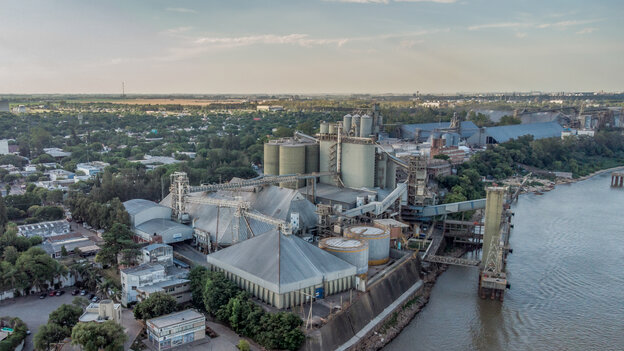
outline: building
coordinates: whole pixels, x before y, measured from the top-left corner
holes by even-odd
[[[120,304],[116,304],[111,300],[103,300],[98,303],[90,303],[87,307],[85,311],[79,318],[79,322],[95,322],[99,323],[111,320],[118,323],[121,323],[121,319],[122,309]]]
[[[169,245],[156,243],[143,247],[141,250],[142,263],[157,263],[161,264],[166,267],[173,266],[173,248]]]
[[[8,141],[7,139],[3,139],[1,140],[0,141],[0,155],[5,155],[10,154],[9,145],[8,146]]]
[[[94,176],[99,173],[103,171],[106,167],[110,165],[109,163],[97,161],[91,161],[93,162],[83,163],[78,163],[76,166],[76,172],[80,171],[89,176]]]
[[[481,146],[491,144],[498,144],[527,135],[531,135],[535,140],[540,139],[556,137],[561,137],[561,132],[565,129],[557,122],[547,122],[543,123],[523,124],[492,127],[482,128],[476,133],[466,140],[469,145],[476,145]]]
[[[131,303],[139,301],[138,297],[139,291],[143,291],[143,296],[147,296],[151,293],[158,291],[162,291],[175,297],[180,301],[186,299],[186,291],[184,285],[180,280],[185,280],[188,274],[188,270],[183,270],[172,266],[166,267],[158,263],[146,263],[135,267],[127,268],[120,270],[122,290],[121,303],[126,306]]]
[[[65,220],[59,220],[55,221],[42,222],[33,224],[19,225],[18,228],[18,234],[26,237],[39,236],[45,239],[49,237],[58,235],[67,234],[70,232],[70,224]]]
[[[357,286],[359,282],[356,276],[356,267],[294,235],[286,235],[273,231],[260,236],[255,237],[211,254],[207,256],[207,262],[212,270],[222,272],[240,287],[259,299],[279,309],[292,307],[297,305],[313,296],[318,298],[348,290]]]
[[[180,224],[171,220],[172,209],[148,200],[140,199],[134,199],[124,202],[124,206],[130,217],[131,228],[135,234],[137,242],[158,243],[158,242],[167,244],[192,239],[193,235],[193,229],[188,226]]]
[[[148,298],[151,294],[159,292],[165,293],[174,297],[177,303],[179,304],[191,301],[190,281],[189,279],[174,279],[166,280],[143,286],[137,287],[137,301],[140,302]]]
[[[66,152],[59,148],[43,148],[44,152],[49,155],[55,158],[56,159],[62,159],[62,158],[71,156],[72,152]]]
[[[439,176],[447,176],[452,174],[452,165],[448,161],[439,159],[432,159],[427,161],[427,172],[428,180],[435,180]]]
[[[66,235],[61,235],[49,237],[46,240],[41,246],[52,258],[61,258],[62,256],[63,246],[68,254],[74,254],[77,248],[83,256],[94,255],[100,250],[100,247],[96,245],[93,241],[77,233],[73,233]],[[71,234],[77,234],[80,236],[73,235]]]
[[[45,172],[49,177],[51,181],[68,180],[72,180],[74,179],[75,175],[75,173],[61,169],[55,169]],[[73,183],[73,181],[72,182],[69,183]]]
[[[166,350],[195,341],[200,340],[205,338],[205,316],[193,310],[185,310],[167,315],[151,319],[146,321],[148,340],[157,350]]]
[[[423,142],[427,141],[433,132],[450,130],[451,122],[441,122],[439,123],[407,124],[401,125],[396,131],[397,137],[402,139],[413,140],[419,142]],[[479,128],[471,121],[464,121],[460,123],[457,131],[461,138],[465,139],[469,138],[479,131]]]

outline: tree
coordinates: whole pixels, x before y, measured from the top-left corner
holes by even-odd
[[[124,342],[126,341],[128,337],[124,332],[124,328],[116,322],[110,320],[102,323],[77,323],[72,330],[71,336],[73,345],[81,345],[84,351],[97,351],[101,350],[108,351],[122,351]]]
[[[58,325],[54,323],[48,323],[40,326],[38,332],[34,336],[34,345],[37,350],[49,350],[51,345],[51,344],[60,342],[61,341],[70,334],[70,330],[64,327]]]
[[[236,296],[236,295],[240,289],[234,283],[227,279],[222,272],[212,272],[207,279],[204,289],[204,303],[206,311],[214,316],[222,306],[226,306],[230,299]]]
[[[63,327],[67,327],[69,331],[78,321],[84,310],[79,306],[67,304],[63,304],[49,315],[48,323],[53,323]]]
[[[18,287],[27,290],[32,286],[37,287],[40,291],[44,290],[48,283],[54,283],[54,280],[68,273],[67,268],[52,258],[43,250],[37,247],[31,247],[18,258],[15,265],[19,272],[24,279],[20,279]]]
[[[0,195],[0,233],[2,233],[7,222],[8,221],[7,212],[6,206],[3,198]]]
[[[65,246],[63,245],[62,244],[61,251],[61,255],[62,257],[66,257],[68,256],[68,252]]]
[[[132,241],[133,234],[126,225],[117,223],[112,226],[113,227],[102,235],[105,242],[104,246],[98,253],[95,260],[103,264],[108,264],[117,266],[119,263],[119,254],[126,250],[130,250],[130,252],[134,252],[138,255],[137,245]],[[128,252],[124,252],[124,256],[131,256]]]
[[[190,288],[193,306],[203,311],[205,308],[203,300],[203,294],[205,283],[206,285],[207,273],[208,271],[206,267],[198,265],[192,268],[189,273],[188,278],[190,281]]]
[[[175,298],[163,292],[157,292],[152,294],[146,299],[136,305],[134,311],[135,318],[145,320],[157,317],[175,312],[177,305]]]
[[[13,246],[8,246],[4,248],[3,256],[4,260],[14,265],[17,260],[19,257],[19,253],[15,247]]]

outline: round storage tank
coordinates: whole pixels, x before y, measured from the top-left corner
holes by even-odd
[[[387,163],[386,174],[386,189],[390,189],[392,190],[396,188],[396,171],[397,167],[396,163],[390,160],[389,159]]]
[[[305,158],[305,173],[313,173],[319,171],[319,144],[313,143],[315,144],[305,144],[305,151],[306,153]]]
[[[355,266],[357,270],[357,274],[366,274],[368,270],[369,247],[367,241],[356,239],[340,237],[331,237],[322,239],[319,243],[319,248],[320,248],[345,261]]]
[[[264,143],[264,175],[279,175],[279,144],[269,143]]]
[[[353,132],[356,137],[360,136],[360,126],[361,122],[360,119],[360,115],[357,114],[352,116],[352,128]]]
[[[348,114],[343,117],[343,134],[347,134],[348,135],[351,129],[352,121],[352,116],[349,114]]]
[[[343,182],[346,187],[357,188],[365,187],[369,188],[373,188],[375,184],[375,145],[369,144],[342,143],[341,156],[341,176]]]
[[[329,123],[325,122],[321,122],[320,127],[320,134],[328,134],[329,132]]]
[[[385,180],[386,178],[387,157],[385,153],[382,153],[377,155],[377,167],[375,180],[375,184],[376,186],[381,188],[385,188],[386,182]]]
[[[363,115],[361,118],[360,123],[360,137],[369,137],[372,133],[373,122],[372,117],[371,117],[367,115]]]
[[[336,142],[329,140],[320,140],[319,155],[319,171],[324,172],[335,171],[336,167],[335,161],[332,165],[330,157],[332,145]],[[334,184],[332,176],[325,176],[320,178],[320,183],[327,184]]]
[[[390,231],[379,227],[368,225],[357,225],[345,229],[344,234],[345,237],[358,239],[368,241],[369,252],[368,265],[378,265],[383,264],[389,261],[390,241]]]
[[[282,144],[279,148],[279,175],[298,174],[305,173],[306,161],[305,157],[306,155],[306,149],[304,144]],[[301,180],[296,182],[280,183],[280,187],[293,188],[299,188],[303,186],[303,181]]]
[[[330,123],[329,126],[329,134],[336,134],[337,130],[336,125],[335,123]]]

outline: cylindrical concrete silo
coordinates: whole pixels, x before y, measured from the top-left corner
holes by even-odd
[[[342,143],[341,172],[341,177],[343,182],[346,187],[358,188],[365,187],[370,188],[374,187],[375,181],[375,146],[371,144]]]
[[[361,122],[360,119],[361,119],[360,115],[356,114],[352,116],[352,128],[354,136],[358,137],[359,135],[360,137],[360,126]]]
[[[336,123],[330,123],[329,126],[329,134],[333,135],[337,133]]]
[[[305,158],[305,173],[313,173],[319,171],[319,144],[315,143],[305,144],[305,149],[306,153]]]
[[[366,274],[368,270],[369,249],[368,242],[363,240],[340,237],[331,237],[320,240],[318,247],[345,261],[353,265],[357,268],[357,274]]]
[[[390,241],[390,230],[375,226],[365,225],[357,225],[345,229],[344,234],[345,237],[358,239],[367,241],[369,245],[369,252],[368,265],[378,265],[383,264],[389,261]]]
[[[323,122],[320,123],[320,134],[328,134],[329,132],[329,123],[323,121]]]
[[[279,175],[279,144],[273,143],[264,143],[264,175]]]
[[[279,148],[279,175],[298,174],[305,173],[306,161],[305,157],[306,155],[306,149],[304,144],[281,144]],[[300,181],[287,183],[280,183],[280,187],[293,188],[299,188],[303,186],[303,182],[301,179]]]
[[[382,153],[377,155],[377,160],[375,180],[375,184],[376,186],[381,188],[385,188],[386,169],[387,165],[387,155],[384,153]]]
[[[387,163],[386,174],[386,184],[385,188],[387,189],[391,189],[392,190],[396,188],[396,173],[397,167],[396,163],[390,160],[389,159]]]
[[[348,135],[350,130],[351,130],[352,120],[352,116],[349,114],[348,114],[343,117],[343,134],[344,134]]]
[[[360,123],[360,137],[368,137],[372,134],[372,130],[373,122],[372,117],[371,117],[367,115],[363,115],[361,118]]]

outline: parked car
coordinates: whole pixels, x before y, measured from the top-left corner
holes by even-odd
[[[79,289],[75,289],[72,291],[72,295],[75,296],[79,294],[80,292],[80,290]]]
[[[55,290],[51,290],[48,295],[51,296],[55,296],[56,295],[56,291]]]
[[[95,294],[90,294],[89,296],[89,300],[92,300],[95,296]]]
[[[64,294],[66,292],[63,290],[59,290],[57,291],[56,292],[56,296],[60,296]]]
[[[80,295],[83,296],[85,296],[87,293],[87,291],[83,289],[83,290],[80,291]]]
[[[91,299],[92,303],[93,301],[94,303],[99,301],[99,297],[95,296]]]
[[[47,295],[46,293],[41,293],[43,294],[40,294],[39,298],[41,299],[45,299]]]

